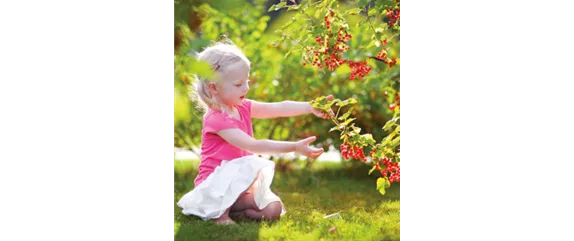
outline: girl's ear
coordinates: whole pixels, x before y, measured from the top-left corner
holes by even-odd
[[[213,95],[217,94],[218,91],[217,86],[215,83],[209,83],[208,86],[208,91]]]

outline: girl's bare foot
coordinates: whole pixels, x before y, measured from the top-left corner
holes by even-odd
[[[225,225],[232,224],[236,224],[230,217],[226,215],[227,216],[221,216],[220,218],[213,220],[216,224]]]

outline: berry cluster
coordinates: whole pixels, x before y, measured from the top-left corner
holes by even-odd
[[[394,103],[389,105],[389,109],[392,110],[393,110],[397,107],[395,106],[399,106],[400,108],[400,97],[399,92],[397,92],[395,97],[395,101],[398,103],[394,104]]]
[[[400,9],[387,9],[387,13],[386,15],[389,19],[388,24],[391,28],[392,27],[399,21],[400,17]]]
[[[331,28],[331,19],[330,21],[329,16],[325,16],[324,19],[325,25],[326,23],[326,28],[329,29]],[[334,17],[334,12],[332,11],[330,11],[330,16],[333,17]]]
[[[376,57],[377,60],[384,62],[384,63],[389,65],[390,69],[391,68],[395,65],[396,65],[396,58],[390,59],[387,56],[387,52],[385,49],[381,49],[378,53]],[[385,38],[382,42],[383,45],[387,45],[387,41]]]
[[[314,52],[313,61],[312,66],[316,66],[320,68],[323,68],[323,65],[321,59],[319,55],[319,52],[315,51]],[[306,64],[307,63],[303,63],[304,67]]]
[[[387,53],[385,49],[382,49],[382,51],[381,49],[377,55],[377,58],[380,59],[386,59],[387,55]]]
[[[344,31],[341,27],[338,32],[337,42],[330,41],[329,35],[325,36],[324,40],[321,36],[316,36],[315,41],[318,45],[313,47],[307,48],[307,54],[313,56],[313,61],[312,66],[316,66],[322,69],[325,65],[331,72],[348,61],[343,60],[343,53],[350,49],[349,48],[344,41],[349,41],[352,35],[344,33]],[[306,63],[303,63],[303,67],[307,65]]]
[[[359,62],[351,61],[347,61],[348,64],[351,69],[350,80],[354,80],[356,76],[359,76],[359,78],[362,78],[371,71],[372,67],[371,67],[368,65],[366,60],[364,61],[357,61]]]
[[[327,65],[328,69],[332,71],[336,69],[339,66],[347,62],[345,61],[347,60],[342,60],[342,53],[333,53],[329,56],[326,56],[324,60]]]
[[[341,151],[341,155],[347,160],[349,160],[349,157],[365,162],[368,160],[367,159],[364,154],[363,149],[362,147],[354,146],[353,146],[348,143],[344,142],[340,147]]]
[[[332,33],[331,25],[335,15],[334,11],[331,10],[324,18],[324,25],[329,32],[322,39],[322,36],[316,36],[315,41],[317,45],[312,47],[307,47],[305,58],[307,61],[309,55],[312,59],[312,66],[316,66],[320,68],[326,67],[328,70],[333,71],[340,66],[347,63],[351,70],[350,76],[350,80],[353,80],[365,77],[373,68],[367,64],[367,61],[355,61],[343,59],[343,54],[351,48],[347,44],[353,36],[349,34],[342,28],[338,28],[336,41],[333,41],[334,36]],[[381,49],[375,59],[383,62],[391,68],[395,65],[397,61],[396,58],[389,59],[386,49]],[[388,14],[387,15],[390,19],[389,23],[391,26],[399,20],[400,9],[388,9]],[[382,45],[387,45],[387,38],[382,41]],[[307,62],[303,62],[302,65],[307,66]]]
[[[392,163],[389,158],[384,157],[383,159],[379,160],[376,164],[376,170],[380,170],[381,174],[385,177],[389,176],[388,177],[390,183],[396,182],[400,182],[400,168],[399,163]],[[381,160],[386,169],[381,169],[381,165],[380,167]]]
[[[390,61],[388,61],[389,67],[392,68],[395,64],[396,66],[396,58],[394,58]]]
[[[352,35],[350,34],[346,34],[342,28],[339,28],[338,32],[337,41],[338,42],[342,42],[347,43],[352,37]],[[347,49],[348,51],[348,46]]]

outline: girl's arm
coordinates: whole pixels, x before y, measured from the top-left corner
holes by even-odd
[[[280,117],[288,117],[302,115],[311,113],[312,106],[307,102],[286,101],[269,103],[263,102],[259,102],[252,100],[251,109],[251,117],[260,119]]]
[[[252,100],[251,107],[251,117],[254,118],[264,119],[264,118],[287,117],[295,116],[312,113],[319,117],[327,119],[328,115],[312,107],[312,106],[309,102],[287,101],[268,103],[263,102],[259,102]],[[334,97],[330,95],[326,97],[328,101]]]
[[[313,136],[296,142],[285,141],[259,140],[255,139],[236,127],[231,129],[226,129],[216,132],[216,133],[229,143],[241,149],[246,150],[252,153],[263,154],[276,154],[289,152],[293,152],[293,151],[311,158],[316,158],[324,152],[323,148],[318,149],[307,146],[317,138]]]

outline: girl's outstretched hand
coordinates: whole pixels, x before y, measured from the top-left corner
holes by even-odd
[[[330,118],[329,117],[334,115],[334,112],[330,109],[329,108],[329,113],[326,113],[319,109],[318,109],[311,107],[311,112],[315,115],[320,118],[326,119]],[[329,95],[327,96],[326,97],[327,102],[328,101],[334,98],[333,95]]]
[[[295,151],[300,154],[301,154],[310,158],[316,158],[324,152],[324,148],[314,148],[309,146],[310,143],[316,140],[316,136],[312,136],[310,137],[296,142],[295,147]]]

